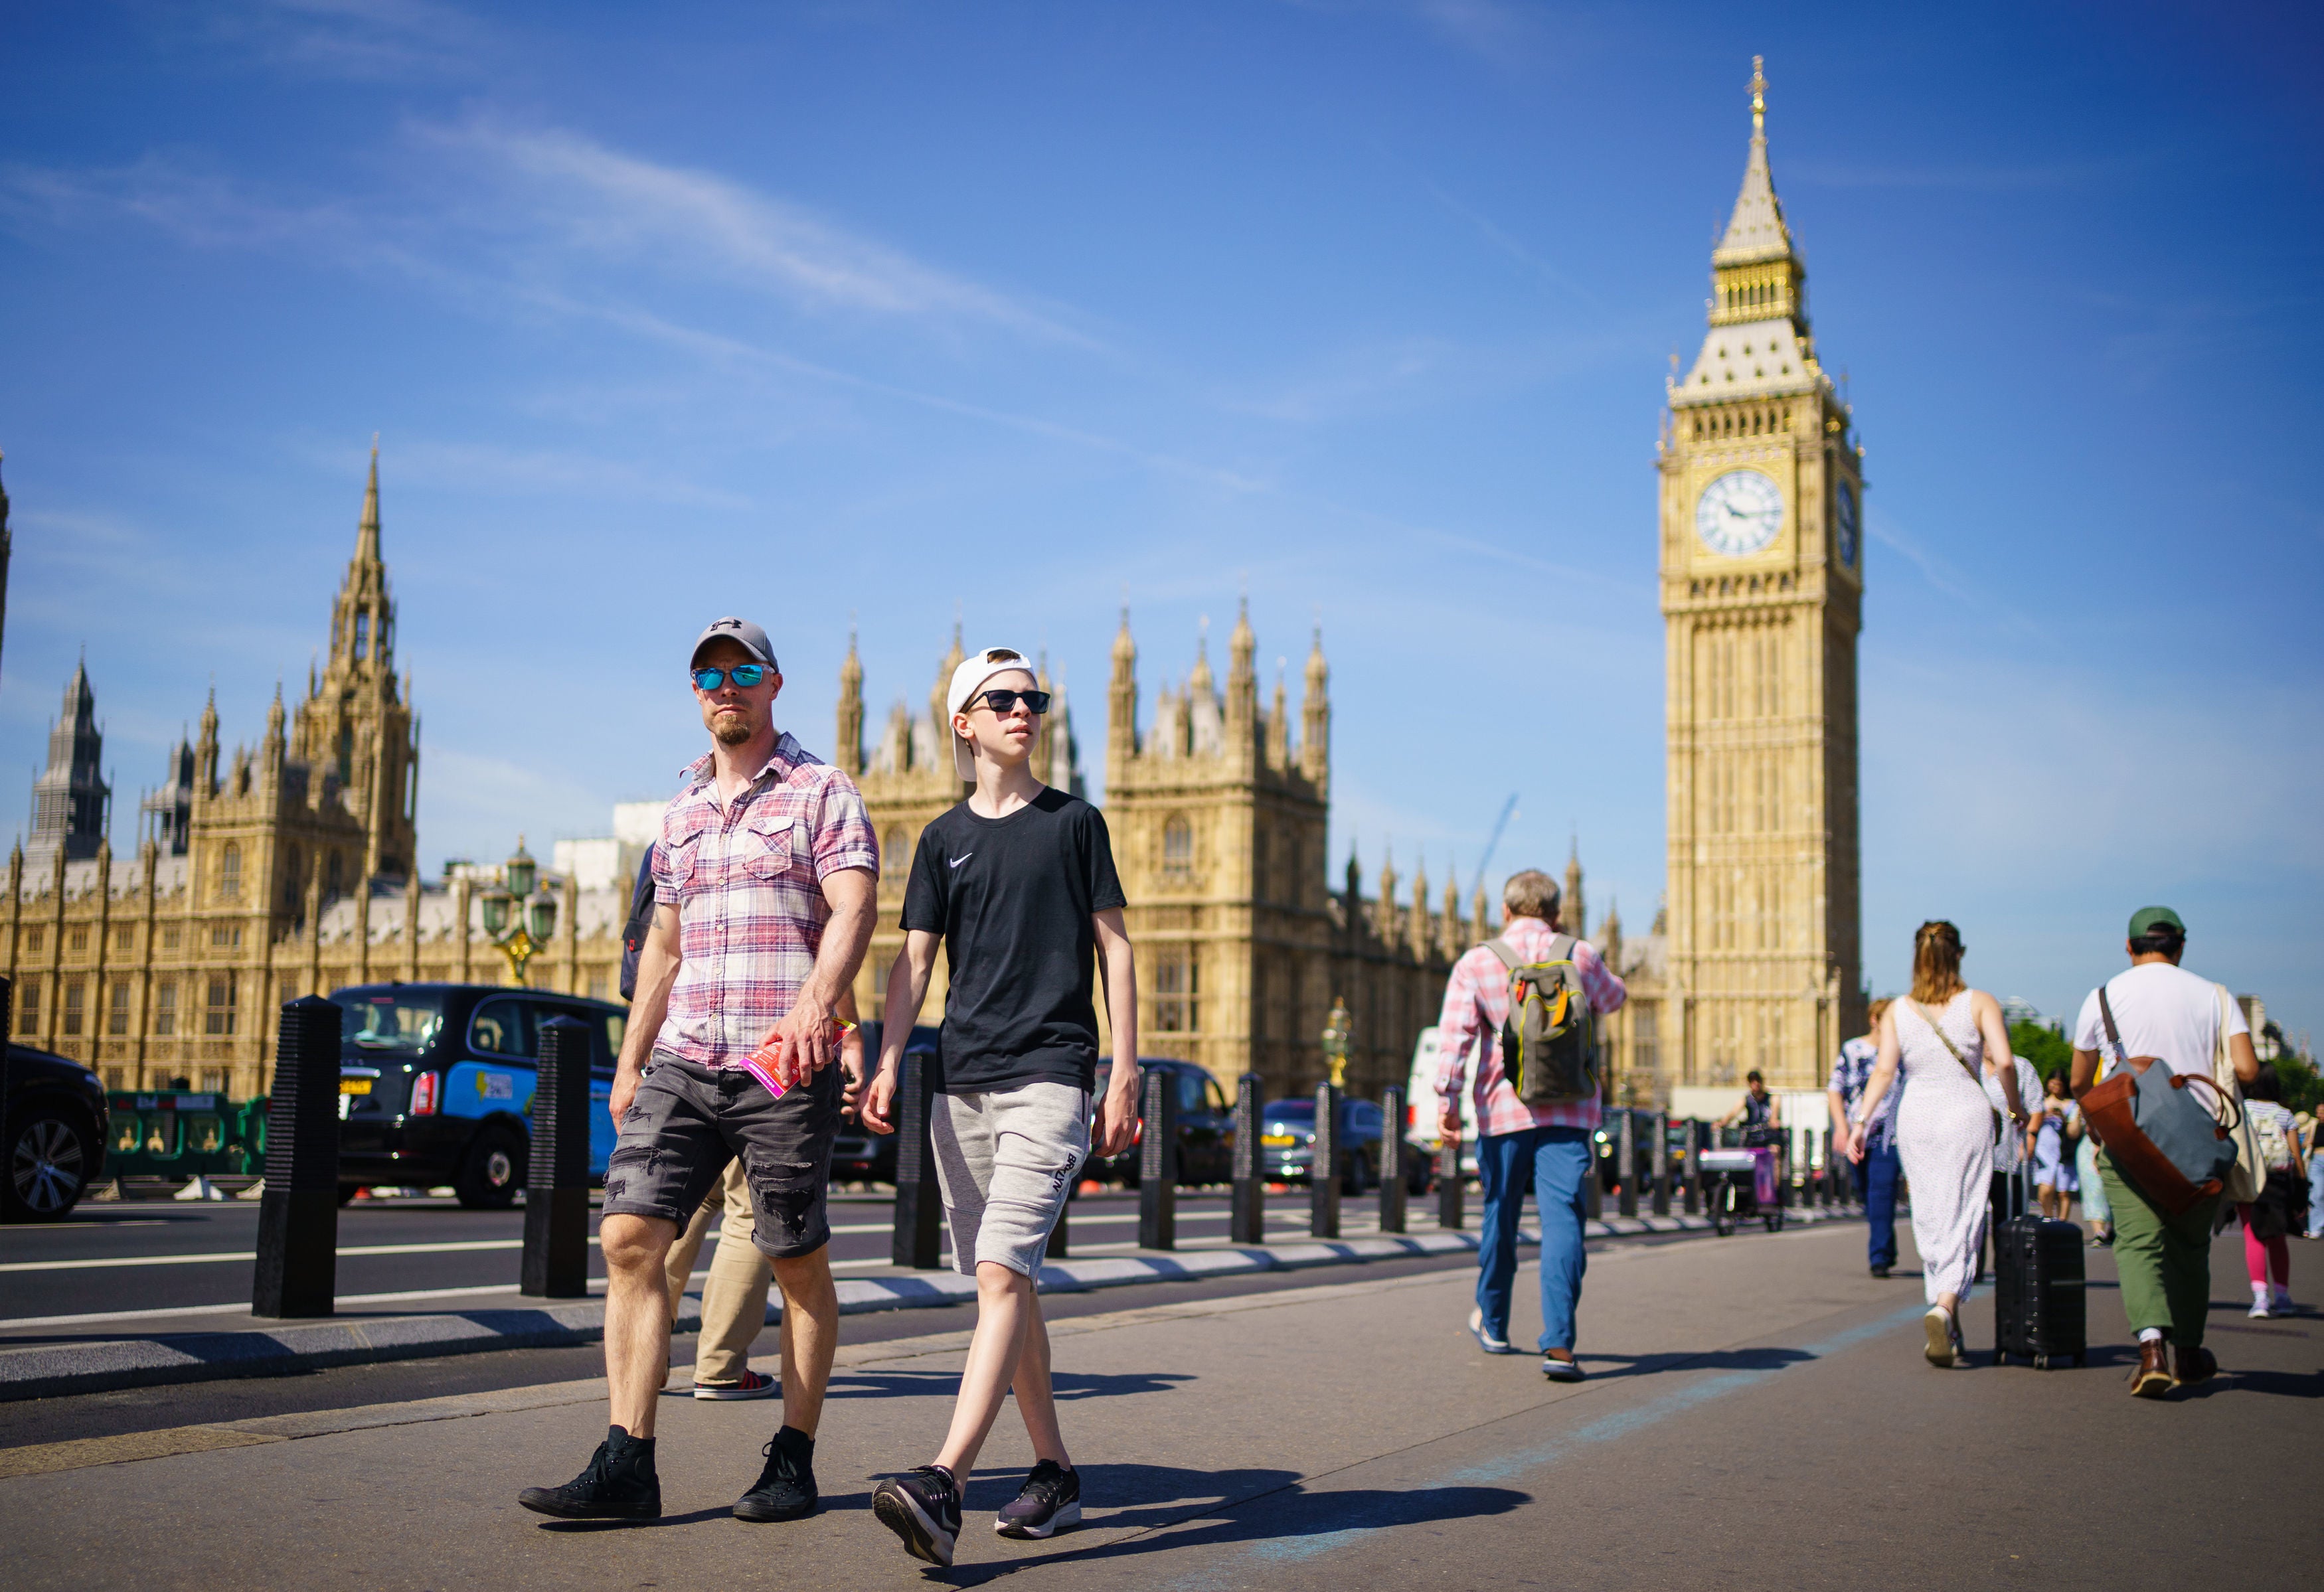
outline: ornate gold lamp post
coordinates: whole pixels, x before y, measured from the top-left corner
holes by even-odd
[[[1342,998],[1335,997],[1334,1003],[1328,1015],[1326,1026],[1321,1035],[1322,1045],[1327,1061],[1330,1081],[1335,1087],[1342,1087],[1349,1057],[1351,1018]]]
[[[553,936],[558,915],[558,901],[545,889],[536,889],[539,867],[527,851],[521,834],[518,849],[503,865],[501,885],[483,892],[481,898],[484,925],[488,935],[508,961],[514,984],[523,987],[528,962]]]

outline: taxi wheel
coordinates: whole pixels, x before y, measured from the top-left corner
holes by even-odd
[[[524,1185],[527,1146],[518,1135],[503,1126],[484,1128],[472,1142],[454,1182],[459,1205],[468,1209],[510,1209],[519,1189]]]

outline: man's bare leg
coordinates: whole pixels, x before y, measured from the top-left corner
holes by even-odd
[[[600,1239],[609,1273],[604,1332],[612,1422],[640,1439],[652,1437],[658,1395],[668,1370],[670,1329],[665,1265],[678,1231],[676,1223],[659,1218],[612,1213],[601,1220]]]
[[[1069,1470],[1072,1467],[1064,1444],[1056,1411],[1051,1379],[1051,1350],[1038,1291],[1028,1289],[1027,1301],[1028,1319],[1024,1330],[1023,1345],[1011,1388],[1037,1459],[1048,1459]]]
[[[773,1272],[784,1302],[779,1329],[784,1424],[813,1438],[816,1433],[838,1340],[839,1311],[826,1246],[805,1256],[773,1260]]]

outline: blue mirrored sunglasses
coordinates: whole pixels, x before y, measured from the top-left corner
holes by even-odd
[[[744,688],[755,687],[762,682],[770,671],[768,667],[754,662],[725,668],[714,667],[696,668],[691,671],[691,678],[696,687],[706,693],[719,689],[730,677],[735,686]]]

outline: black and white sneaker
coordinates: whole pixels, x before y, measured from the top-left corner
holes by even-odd
[[[1077,1470],[1062,1468],[1053,1460],[1042,1459],[1032,1469],[1016,1498],[999,1512],[994,1529],[999,1535],[1024,1539],[1047,1539],[1060,1529],[1077,1524],[1081,1518],[1080,1487]]]
[[[872,1496],[874,1517],[896,1532],[911,1556],[939,1567],[950,1567],[961,1525],[960,1495],[956,1480],[947,1469],[932,1464],[881,1482]]]

